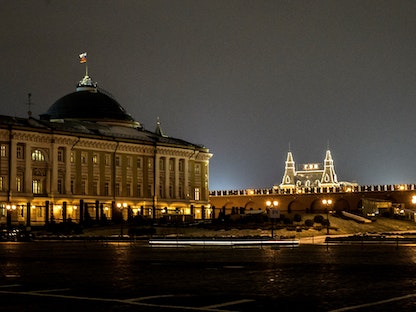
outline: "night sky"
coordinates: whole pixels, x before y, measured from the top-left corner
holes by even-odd
[[[88,52],[89,75],[101,87],[110,92],[123,107],[148,130],[154,130],[158,116],[165,134],[208,147],[214,155],[210,163],[210,190],[270,187],[281,182],[289,145],[297,164],[323,161],[328,145],[333,157],[339,181],[355,181],[362,185],[371,184],[416,183],[416,177],[416,1],[350,1],[234,1],[230,0],[180,1],[31,0],[25,1],[0,0],[0,38],[1,42],[0,75],[0,114],[27,117],[27,94],[31,92],[34,105],[31,109],[35,118],[44,113],[59,98],[74,91],[77,82],[84,76],[85,70],[78,57],[81,52]]]

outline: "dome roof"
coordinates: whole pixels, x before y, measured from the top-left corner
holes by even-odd
[[[47,111],[45,114],[41,115],[41,119],[46,119],[51,121],[58,120],[79,120],[97,122],[111,122],[133,124],[138,124],[126,110],[114,99],[97,88],[96,85],[78,85],[77,91],[64,96],[56,101]]]

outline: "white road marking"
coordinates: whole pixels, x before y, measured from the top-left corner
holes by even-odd
[[[47,297],[67,299],[84,300],[91,301],[112,302],[142,306],[154,307],[166,309],[190,310],[195,311],[231,312],[228,310],[223,310],[214,308],[216,307],[211,308],[201,307],[179,306],[168,305],[150,304],[142,302],[132,301],[132,299],[126,299],[128,300],[120,299],[104,298],[88,297],[84,297],[69,295],[64,295],[50,294],[41,292],[31,291],[26,291],[21,292],[13,291],[6,291],[0,290],[0,294],[26,295],[32,296]],[[159,297],[157,296],[151,296],[154,297]]]
[[[221,304],[217,304],[203,307],[203,308],[208,309],[218,308],[227,306],[250,302],[254,301],[255,300],[247,299],[243,299],[241,300],[226,302]]]
[[[10,285],[0,285],[0,288],[17,287],[22,286],[19,284],[12,284]]]
[[[31,291],[31,293],[39,293],[52,292],[67,291],[71,289],[69,288],[65,288],[67,289],[51,289],[41,290]]]
[[[416,297],[416,294],[410,294],[405,296],[390,298],[391,299],[382,300],[374,302],[358,305],[347,307],[336,309],[329,312],[339,312],[353,310],[361,308],[369,307],[377,305],[379,305],[392,302],[397,301],[408,299],[414,297]]]

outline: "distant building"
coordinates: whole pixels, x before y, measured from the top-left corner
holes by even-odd
[[[295,162],[292,154],[289,150],[285,164],[285,171],[279,188],[283,190],[290,190],[314,188],[338,188],[347,185],[353,185],[352,183],[338,182],[337,176],[335,172],[334,163],[329,149],[328,151],[327,149],[325,158],[323,163],[309,163],[300,165],[296,170]]]
[[[30,113],[27,119],[0,115],[0,224],[33,226],[47,224],[51,222],[66,222],[70,220],[81,223],[90,220],[110,219],[116,215],[125,219],[139,214],[145,218],[173,216],[178,219],[202,219],[210,217],[208,184],[209,180],[209,161],[212,156],[207,148],[165,135],[158,120],[155,132],[145,130],[140,123],[134,120],[117,101],[102,90],[87,75],[78,83],[76,91],[57,100],[40,119],[32,118]]]

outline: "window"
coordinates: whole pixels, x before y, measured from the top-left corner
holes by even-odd
[[[23,184],[22,186],[23,183],[22,182],[22,177],[20,176],[16,176],[16,188],[17,192],[22,192],[23,189],[22,188]]]
[[[120,196],[120,185],[121,184],[117,183],[115,185],[115,194],[116,196]]]
[[[87,154],[84,152],[82,152],[81,155],[81,162],[82,164],[86,164],[87,162]]]
[[[201,167],[200,164],[195,164],[195,174],[200,174]]]
[[[137,197],[142,197],[142,185],[141,184],[137,184]]]
[[[34,150],[32,153],[32,160],[35,161],[45,161],[45,157],[42,151],[38,150]]]
[[[93,164],[96,165],[98,164],[98,155],[96,154],[94,154],[92,158]]]
[[[131,158],[132,157],[128,156],[126,158],[126,167],[130,168],[131,166]]]
[[[106,196],[110,195],[109,190],[109,182],[105,182],[104,189],[104,195]]]
[[[0,177],[0,191],[4,191],[4,177]]]
[[[115,160],[115,164],[116,166],[120,166],[120,157],[118,156],[116,156]]]
[[[0,157],[6,157],[7,155],[7,148],[6,144],[1,144],[0,147]]]
[[[18,144],[17,146],[16,155],[17,159],[24,159],[24,145],[22,144]]]
[[[75,162],[75,157],[74,152],[71,152],[70,155],[70,162],[73,163]]]
[[[174,171],[175,167],[174,163],[174,159],[169,159],[169,169],[170,171]]]
[[[75,183],[73,179],[72,179],[70,183],[70,185],[71,193],[74,194],[74,187]]]
[[[200,200],[200,189],[199,188],[195,188],[194,192],[195,194],[195,200]]]
[[[148,159],[148,163],[147,161],[148,165],[148,169],[152,169],[153,167],[153,160],[152,159]]]
[[[142,159],[141,158],[137,158],[137,168],[140,169],[142,168]]]
[[[111,156],[110,154],[106,154],[105,157],[105,164],[106,166],[110,166],[111,164]]]
[[[131,185],[132,184],[128,183],[126,185],[126,196],[131,196]]]
[[[62,179],[58,179],[57,182],[57,190],[59,194],[63,194],[63,181]]]
[[[32,192],[35,194],[42,194],[42,185],[41,180],[37,179],[33,179],[35,180],[32,180]]]
[[[58,155],[57,153],[58,162],[64,162],[64,148],[58,148]]]
[[[185,160],[181,159],[179,161],[179,171],[182,172],[184,171],[184,161]]]
[[[98,195],[98,180],[94,180],[93,185],[93,195]]]
[[[165,170],[165,160],[164,158],[160,158],[159,163],[159,169],[161,170]]]
[[[81,194],[86,194],[86,186],[87,184],[85,179],[84,178],[81,182]]]

